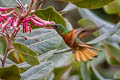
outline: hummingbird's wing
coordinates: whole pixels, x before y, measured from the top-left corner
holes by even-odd
[[[79,34],[77,36],[80,40],[86,36],[87,35],[89,35],[98,30],[100,28],[94,27],[92,28],[87,28],[84,30]]]
[[[100,28],[94,27],[92,28],[84,28],[74,29],[73,32],[74,35],[72,39],[72,45],[74,43],[76,38],[79,38],[80,40],[86,36],[86,35],[90,35],[91,34]]]

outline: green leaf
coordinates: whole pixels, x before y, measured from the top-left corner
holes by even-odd
[[[115,47],[110,44],[106,43],[104,43],[106,51],[106,54],[107,60],[110,64],[115,65],[120,65],[120,49],[119,49]]]
[[[66,25],[64,20],[64,16],[63,18],[53,7],[49,7],[45,9],[36,10],[33,14],[34,14],[40,18],[48,21],[53,21],[57,23],[55,24],[63,24],[65,27]]]
[[[116,0],[119,5],[120,5],[120,0]]]
[[[5,52],[7,45],[7,43],[4,37],[1,37],[0,40],[0,54],[2,54],[2,56]]]
[[[52,62],[56,68],[66,66],[72,63],[73,61],[74,63],[74,59],[72,53],[73,52],[62,52],[64,53],[56,54],[48,59],[48,61]]]
[[[48,52],[43,54],[39,56],[39,62],[43,62],[49,59],[49,58],[53,56],[56,51],[57,50],[50,50],[52,51],[48,51]]]
[[[107,49],[106,55],[106,59],[109,64],[116,65],[120,65],[119,62],[116,61],[113,57],[113,55],[112,57],[110,53]]]
[[[80,19],[78,22],[79,25],[85,27],[96,27],[97,25],[92,21],[88,19],[82,18],[84,19]]]
[[[26,45],[30,48],[34,50],[35,51],[40,55],[47,52],[51,50],[58,49],[58,50],[61,49],[66,48],[66,46],[64,42],[61,37],[57,34],[55,30],[49,30],[41,28],[39,29],[35,29],[30,33],[32,34],[26,34],[27,40],[22,39],[24,38],[19,38],[18,37],[17,42],[20,42]]]
[[[79,0],[81,1],[73,2],[72,3],[79,7],[84,8],[94,9],[103,7],[105,5],[113,1],[114,0]]]
[[[21,73],[22,79],[20,80],[43,80],[48,78],[53,69],[54,69],[52,64],[47,62],[43,62],[45,63],[41,63],[40,65],[35,65],[37,66],[32,67],[22,74]]]
[[[17,5],[16,0],[1,0],[3,4],[7,7],[17,7]],[[24,3],[30,4],[31,0],[21,0],[23,4],[24,5],[26,4]]]
[[[78,75],[80,79],[78,80],[83,80],[81,76],[81,74],[80,70],[81,72],[80,67],[80,62],[75,62],[70,65],[72,68],[70,72],[70,76]]]
[[[5,63],[5,67],[7,67],[11,65],[16,64],[7,58]],[[0,54],[0,58],[3,59],[5,57],[1,55]],[[2,66],[2,65],[0,61],[0,66]]]
[[[102,63],[106,61],[105,56],[104,48],[100,45],[98,44],[93,47],[95,47],[102,50],[102,52],[95,52],[98,53],[98,57],[93,59],[93,60],[88,62],[88,68],[90,73],[91,79],[92,80],[105,80],[103,76],[102,78],[103,74],[102,76],[99,71],[98,66],[101,67],[101,64],[104,64]]]
[[[40,28],[39,29],[35,29],[30,33],[32,34],[26,34],[27,40],[25,40],[22,38],[17,39],[17,42],[19,42],[23,43],[29,47],[30,48],[37,52],[40,56],[39,57],[43,55],[43,56],[45,55],[47,56],[46,52],[48,52],[52,50],[57,50],[55,49],[60,50],[67,48],[68,48],[62,39],[56,32],[55,30],[51,30]],[[58,54],[52,56],[52,57],[48,59],[48,58],[45,59],[44,57],[44,60],[47,60],[54,63],[55,67],[59,67],[65,65],[65,63],[67,63],[66,65],[71,64],[69,63],[73,62],[71,58],[72,57],[73,57],[71,53],[68,52],[64,54],[59,53],[61,54]],[[36,39],[38,40],[35,40]]]
[[[112,29],[108,29],[110,30],[102,34],[98,37],[86,43],[89,44],[94,44],[99,42],[108,38],[117,32],[120,28],[120,23],[118,23],[114,26],[116,27],[110,28]]]
[[[18,67],[15,65],[12,66],[3,68],[0,68],[0,79],[9,80],[20,80],[21,77],[19,71]]]
[[[91,28],[96,27],[97,29],[97,25],[92,21],[89,19],[83,18],[79,20],[78,23],[81,27],[86,27],[84,28],[88,27],[87,28],[93,27]],[[91,40],[100,34],[99,33],[97,30],[88,36],[83,37],[83,39],[80,39],[84,42],[87,42]]]
[[[67,20],[69,19],[65,19],[66,24],[66,28],[69,30],[72,30],[73,28],[73,27],[69,21]]]
[[[54,73],[51,73],[48,78],[47,80],[54,80]]]
[[[25,61],[25,59],[21,53],[22,52],[19,52],[15,50],[11,52],[10,52],[8,56],[8,58],[16,63],[20,64],[21,63]]]
[[[68,1],[73,2],[82,1],[80,0],[59,0],[62,1]]]
[[[120,72],[115,72],[114,77],[115,80],[120,80]]]
[[[91,78],[87,67],[87,63],[85,62],[81,62],[80,68],[81,72],[81,77],[82,75],[83,80],[91,80]]]
[[[94,42],[94,41],[91,44],[93,43],[94,44],[94,43],[98,43],[100,41],[103,40],[107,38],[107,41],[112,41],[116,43],[116,42],[119,42],[120,41],[119,36],[118,34],[114,34],[114,32],[113,32],[114,36],[110,37],[111,35],[109,36],[109,33],[111,33],[111,30],[116,28],[115,27],[117,28],[118,26],[115,26],[116,25],[105,20],[104,20],[102,18],[96,16],[96,14],[98,15],[101,16],[101,10],[100,11],[97,11],[97,14],[95,10],[95,13],[92,12],[93,12],[87,9],[81,9],[80,7],[79,11],[82,16],[82,17],[87,18],[93,21],[94,22],[100,27],[102,28],[99,30],[101,32],[101,38],[98,37],[99,39],[97,39],[98,40],[98,42],[97,41]],[[106,35],[106,37],[102,35],[102,33],[105,33],[104,35]],[[105,16],[105,14],[102,15],[102,17],[104,16],[107,17],[107,16]],[[119,28],[115,30],[116,33],[116,30],[119,30]],[[108,31],[109,33],[107,33]],[[96,14],[95,14],[96,13]],[[115,18],[116,19],[116,18]],[[103,27],[102,27],[103,26]],[[108,35],[108,36],[107,36]],[[103,37],[102,37],[103,36]]]
[[[109,14],[115,14],[120,12],[120,3],[119,5],[118,1],[114,0],[116,1],[114,1],[111,3],[105,6],[104,7],[105,12]],[[120,1],[120,0],[119,0],[119,1]]]
[[[97,70],[95,65],[93,63],[91,66],[92,75],[94,75],[93,79],[94,78],[98,78],[96,79],[94,80],[105,80],[104,77],[101,76],[101,75]]]
[[[62,77],[66,71],[70,68],[70,66],[66,66],[64,67],[56,68],[54,71],[55,76],[54,80],[58,80],[58,79],[62,80]]]
[[[3,1],[0,0],[0,1],[0,7],[6,6],[1,2]]]
[[[48,51],[48,52],[43,54],[38,57],[39,59],[40,64],[42,62],[43,62],[47,61],[51,56],[53,56],[56,51],[57,50],[50,50],[52,51]],[[18,64],[19,68],[21,68],[25,70],[31,67],[31,65],[30,65],[25,62],[24,63]]]
[[[40,8],[39,6],[39,10],[41,7],[41,9],[46,8],[49,6],[53,6],[57,11],[60,11],[64,9],[68,3],[66,2],[59,1],[53,0],[49,0],[47,1],[43,1],[42,5],[43,4]],[[61,7],[61,5],[62,5],[62,6]]]
[[[36,65],[39,64],[38,58],[36,57],[38,57],[37,53],[32,50],[24,45],[19,43],[13,43],[15,50],[21,53],[24,57],[27,62],[28,63],[32,65]]]
[[[91,61],[89,61],[90,65],[93,64],[95,67],[99,65],[100,64],[101,64],[106,61],[105,54],[105,49],[102,44],[100,45],[101,44],[98,44],[94,45],[94,47],[99,49],[103,51],[102,52],[94,51],[98,54],[97,58],[95,58]]]

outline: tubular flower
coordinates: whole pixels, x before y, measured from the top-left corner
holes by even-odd
[[[14,9],[12,8],[8,8],[0,7],[0,11],[12,10]]]
[[[0,33],[2,33],[7,29],[9,30],[7,31],[13,32],[18,29],[19,25],[22,25],[22,29],[23,33],[25,33],[29,31],[30,33],[32,29],[31,26],[30,22],[33,22],[31,23],[35,26],[42,27],[49,25],[53,25],[56,23],[52,21],[46,21],[42,19],[41,19],[35,15],[34,14],[26,17],[26,15],[25,17],[26,11],[25,12],[24,7],[22,3],[21,4],[20,0],[16,0],[18,4],[19,8],[20,6],[21,11],[21,15],[18,14],[16,10],[12,8],[8,8],[0,7]],[[23,17],[25,18],[20,18]]]

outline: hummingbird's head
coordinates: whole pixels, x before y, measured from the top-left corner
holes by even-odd
[[[64,25],[60,24],[56,24],[52,26],[54,27],[54,29],[60,34],[65,34],[69,32],[69,31]]]
[[[56,30],[59,34],[61,34],[69,32],[65,27],[64,25],[60,24],[54,24],[56,25],[52,25],[48,28],[52,27],[51,28]]]
[[[61,24],[54,24],[56,25],[52,25],[55,30],[59,33],[60,33],[64,30],[61,28],[63,28],[65,27]]]
[[[60,27],[64,26],[61,24],[54,24],[56,25],[52,25],[55,30],[60,29]]]

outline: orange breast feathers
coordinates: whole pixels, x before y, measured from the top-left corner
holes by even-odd
[[[66,34],[62,35],[62,39],[63,38],[65,42],[70,48],[75,49],[79,46],[76,42],[77,41],[74,41],[76,33],[74,29],[73,30]]]

